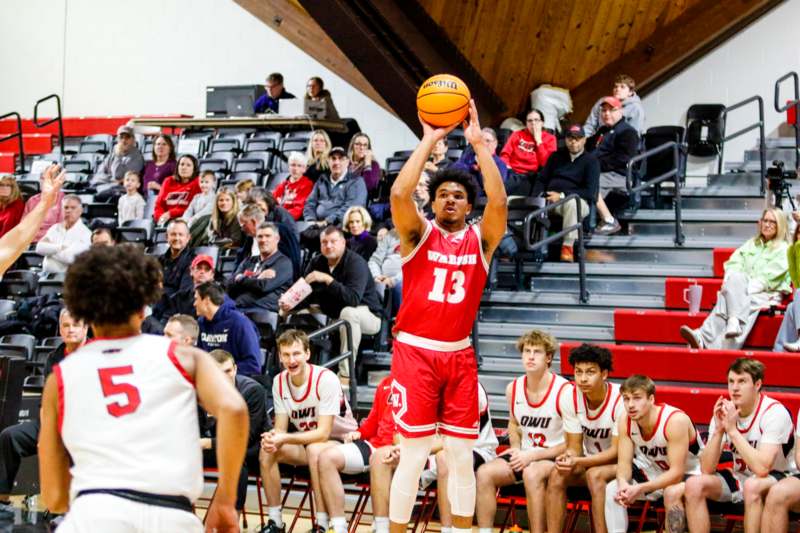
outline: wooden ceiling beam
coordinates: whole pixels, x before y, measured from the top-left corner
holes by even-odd
[[[579,120],[586,116],[597,99],[609,93],[615,76],[622,73],[632,76],[637,82],[637,92],[644,94],[664,82],[719,45],[782,1],[778,0],[700,0],[670,22],[661,26],[626,53],[606,65],[599,71],[571,90],[575,118]]]

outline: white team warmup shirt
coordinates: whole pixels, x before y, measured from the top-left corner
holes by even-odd
[[[760,394],[753,412],[750,416],[737,422],[737,427],[746,440],[756,449],[760,443],[781,445],[781,450],[777,455],[771,470],[781,472],[789,471],[794,467],[793,449],[794,445],[793,426],[790,413],[784,405],[764,394]],[[733,447],[727,434],[723,434],[722,442],[723,450],[731,450],[734,459],[732,471],[734,477],[739,485],[739,490],[743,489],[745,480],[754,475],[735,448]],[[713,435],[716,429],[716,424],[713,415],[709,428],[709,435]]]
[[[70,355],[54,368],[59,394],[59,429],[63,441],[74,463],[70,470],[72,477],[70,491],[73,500],[79,491],[90,489],[124,489],[164,495],[183,496],[194,502],[203,490],[202,459],[197,412],[197,399],[194,383],[174,354],[175,344],[165,337],[144,334],[124,338],[93,340]]]
[[[669,420],[674,414],[682,411],[672,406],[665,404],[653,406],[659,413],[656,425],[651,435],[644,435],[636,422],[628,419],[627,432],[634,445],[634,456],[633,463],[648,480],[654,479],[670,469],[669,460],[667,452],[668,440],[666,436],[666,427]],[[686,457],[684,475],[695,475],[700,473],[699,453],[702,445],[696,431],[695,439],[690,441],[688,453]]]
[[[527,374],[515,379],[512,385],[511,412],[521,431],[521,449],[539,448],[552,448],[565,442],[564,429],[564,418],[574,417],[574,409],[572,405],[572,384],[561,376],[551,373],[551,379],[546,394],[540,402],[535,404],[529,400],[526,392],[527,380]]]
[[[607,389],[605,399],[598,408],[594,410],[590,409],[586,397],[578,387],[573,385],[572,406],[576,416],[567,416],[564,420],[564,429],[567,433],[578,434],[583,433],[583,441],[584,455],[589,456],[611,448],[612,438],[618,436],[617,422],[624,410],[618,384],[606,382]]]
[[[478,383],[479,403],[479,434],[474,446],[473,450],[483,458],[485,463],[490,461],[496,457],[496,450],[499,445],[499,442],[494,432],[487,394],[482,384]]]

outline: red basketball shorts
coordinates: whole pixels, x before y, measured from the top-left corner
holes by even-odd
[[[448,352],[432,350],[409,345],[395,340],[392,361],[392,407],[397,430],[405,437],[422,437],[435,434],[438,426],[440,434],[469,439],[477,439],[479,432],[478,388],[477,367],[473,347]]]

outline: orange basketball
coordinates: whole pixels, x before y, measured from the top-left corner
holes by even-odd
[[[446,127],[463,121],[469,112],[470,91],[462,80],[449,74],[440,74],[431,77],[422,84],[417,95],[417,108],[422,119],[433,126],[440,127]]]

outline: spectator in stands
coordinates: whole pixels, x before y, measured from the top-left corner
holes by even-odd
[[[37,455],[37,444],[40,427],[39,416],[30,421],[21,423],[7,427],[0,432],[0,514],[15,509],[10,506],[9,497],[13,489],[16,476],[23,458]],[[59,333],[62,343],[47,356],[44,368],[44,377],[47,378],[55,365],[62,361],[65,357],[85,344],[88,330],[88,326],[81,321],[73,318],[67,309],[63,307],[59,316]]]
[[[215,349],[208,354],[214,359],[221,369],[230,379],[247,404],[249,416],[249,431],[246,452],[242,467],[237,490],[237,495],[235,507],[239,513],[243,511],[247,493],[248,464],[252,464],[257,469],[261,437],[262,433],[272,428],[267,413],[265,391],[264,387],[252,378],[239,374],[237,366],[232,355],[225,350]],[[203,450],[203,468],[217,468],[216,445],[216,439],[217,433],[216,420],[203,412],[201,419],[201,436],[200,443]]]
[[[578,194],[578,200],[568,202],[554,209],[554,213],[562,216],[564,228],[578,223],[578,204],[580,205],[581,221],[589,214],[589,207],[596,197],[600,171],[600,164],[594,155],[585,152],[586,137],[581,124],[572,124],[566,130],[565,142],[566,148],[556,152],[550,157],[532,191],[533,197],[544,196],[553,204],[571,194]],[[561,250],[561,261],[574,262],[573,246],[579,232],[575,230],[565,236]]]
[[[350,234],[347,238],[347,248],[358,254],[367,261],[371,258],[377,247],[377,239],[370,232],[372,225],[372,220],[368,212],[364,207],[358,206],[353,206],[348,209],[343,218],[342,226]]]
[[[167,225],[167,241],[169,248],[158,258],[163,270],[163,294],[161,300],[156,304],[155,309],[165,309],[169,307],[170,301],[179,291],[187,290],[193,286],[190,268],[195,257],[195,251],[188,246],[189,242],[189,229],[185,221],[181,219],[174,219]],[[165,318],[162,312],[154,312],[158,318]]]
[[[222,349],[231,353],[236,361],[237,367],[244,376],[260,375],[263,360],[259,343],[259,336],[255,326],[248,318],[237,309],[233,301],[226,297],[224,290],[220,285],[212,281],[200,285],[195,288],[195,297],[194,304],[197,315],[200,332],[198,347],[206,351],[210,351],[214,349]]]
[[[310,531],[317,533],[328,529],[329,521],[319,480],[318,457],[324,449],[334,445],[357,426],[335,375],[327,369],[308,363],[311,355],[308,337],[304,332],[297,330],[287,330],[277,340],[279,359],[284,370],[272,381],[272,393],[275,413],[274,430],[263,433],[259,458],[261,475],[268,508],[268,524],[261,532],[268,533],[285,533],[281,505],[281,477],[278,464],[308,465],[316,510],[315,516],[316,526]],[[315,393],[307,394],[314,387]]]
[[[145,200],[139,192],[141,183],[140,176],[132,171],[128,171],[125,175],[123,183],[125,190],[125,194],[121,196],[118,201],[118,222],[121,227],[126,221],[144,218]]]
[[[447,156],[447,146],[446,139],[439,139],[434,145],[434,147],[431,153],[430,160],[425,163],[424,168],[426,172],[433,174],[440,169],[447,168],[451,163]]]
[[[289,176],[274,189],[273,195],[278,204],[290,213],[295,220],[301,220],[305,203],[313,188],[314,184],[309,178],[304,175],[307,168],[305,155],[299,152],[291,152],[288,157]]]
[[[294,95],[286,91],[283,84],[284,80],[282,73],[273,72],[266,78],[265,89],[266,93],[257,99],[253,105],[254,112],[258,114],[263,113],[279,113],[279,99],[295,99]]]
[[[228,249],[236,248],[240,248],[243,238],[242,229],[238,221],[239,208],[237,196],[234,189],[230,187],[223,187],[217,192],[211,216],[211,220],[209,228],[209,242]]]
[[[253,187],[248,193],[245,203],[257,205],[265,214],[265,220],[277,223],[283,224],[297,235],[297,226],[294,217],[284,208],[279,205],[271,193],[262,187]]]
[[[639,135],[643,134],[645,130],[645,113],[641,100],[635,91],[636,85],[634,80],[629,76],[623,74],[616,76],[612,92],[612,96],[618,99],[622,104],[622,114],[626,121],[636,130]],[[594,105],[584,125],[584,130],[588,136],[594,135],[602,125],[601,110],[604,99],[600,98]]]
[[[291,261],[277,249],[280,239],[278,227],[270,222],[263,222],[257,228],[256,237],[259,253],[244,260],[235,271],[228,286],[228,294],[235,302],[238,309],[245,313],[253,311],[265,311],[278,313],[278,299],[291,285],[293,281],[293,270]]]
[[[160,225],[166,224],[169,220],[182,217],[195,195],[200,192],[198,176],[198,161],[194,156],[186,154],[179,157],[176,175],[167,178],[163,183],[156,200],[154,212],[154,220]]]
[[[312,134],[307,149],[307,167],[305,174],[312,182],[316,182],[319,176],[330,172],[329,155],[332,145],[330,138],[327,132],[323,130],[315,130]]]
[[[324,102],[324,112],[320,115],[312,115],[316,118],[330,120],[339,120],[339,114],[332,100],[330,92],[324,88],[324,83],[321,78],[316,76],[310,78],[307,83],[305,96],[304,97],[306,114],[313,114],[308,112],[314,109],[313,103],[320,102]]]
[[[199,327],[195,318],[186,314],[174,314],[169,319],[165,325],[163,335],[176,343],[187,346],[195,346],[199,337]]]
[[[372,149],[370,137],[363,133],[357,133],[352,137],[348,148],[349,166],[349,173],[354,176],[362,177],[368,191],[373,191],[377,186],[381,178],[381,169],[379,164],[375,158]]]
[[[215,204],[217,180],[214,171],[206,170],[201,173],[199,177],[199,193],[193,197],[182,217],[192,229],[193,224],[201,219],[201,217],[210,217]],[[205,219],[207,229],[208,218]]]
[[[115,183],[121,185],[126,172],[131,171],[141,175],[145,165],[144,159],[140,151],[136,146],[136,142],[133,133],[133,128],[122,124],[117,131],[117,142],[112,151],[100,165],[92,178],[91,182],[94,186]]]
[[[152,147],[152,159],[146,162],[144,169],[142,188],[144,195],[149,197],[152,190],[155,195],[159,192],[164,181],[170,176],[175,174],[177,166],[174,143],[171,136],[162,134],[155,137]]]
[[[314,291],[300,304],[299,308],[317,305],[322,313],[333,319],[340,318],[350,323],[351,327],[353,352],[358,354],[362,333],[373,335],[380,331],[382,310],[372,277],[366,262],[360,255],[346,248],[346,241],[342,230],[335,226],[327,226],[320,235],[321,254],[312,260],[306,272],[305,278]],[[346,361],[342,361],[339,366],[340,377],[349,378],[349,368]],[[342,334],[342,352],[346,351],[346,337]],[[289,308],[281,308],[285,313]]]
[[[628,163],[637,153],[639,149],[639,137],[635,129],[623,119],[621,102],[612,95],[604,98],[600,108],[600,113],[602,125],[587,142],[586,150],[593,153],[600,163],[599,193],[597,201],[597,208],[601,218],[601,222],[594,233],[601,235],[609,235],[620,231],[620,225],[611,213],[604,200],[609,193],[613,191],[623,192],[627,194],[626,177]]]
[[[508,167],[509,171],[506,181],[506,189],[509,195],[529,196],[539,171],[543,168],[551,154],[556,151],[556,140],[555,136],[544,130],[544,115],[539,109],[534,109],[528,113],[526,120],[526,127],[511,134],[501,152],[500,157]]]
[[[478,192],[479,196],[485,196],[483,185],[483,177],[478,166],[475,153],[470,145],[464,151],[457,161],[449,166],[464,170],[470,173],[478,186]],[[482,130],[483,142],[489,149],[501,175],[504,181],[507,179],[509,170],[505,162],[497,155],[498,141],[496,132],[491,128],[485,126]]]
[[[103,227],[101,226],[92,231],[91,240],[91,246],[112,246],[116,245],[116,240],[111,229],[107,227]]]
[[[393,228],[386,233],[378,242],[375,251],[369,259],[368,266],[375,282],[378,296],[383,300],[386,289],[392,289],[392,316],[396,315],[402,300],[402,259],[400,253],[400,240],[397,231]]]
[[[776,208],[769,208],[763,211],[759,224],[759,233],[738,248],[724,265],[725,277],[716,304],[699,329],[692,329],[685,325],[680,328],[680,334],[692,348],[721,349],[741,349],[761,310],[780,303],[784,294],[790,291],[787,255],[788,244],[785,239],[786,229],[786,219],[781,210]]]
[[[14,177],[9,175],[5,175],[0,180],[0,238],[19,223],[25,210],[25,203],[23,199],[18,185]]]
[[[239,213],[238,218],[244,237],[241,247],[236,257],[237,269],[247,257],[259,255],[258,243],[255,239],[258,227],[265,221],[265,213],[257,204],[247,204]],[[295,232],[283,223],[274,222],[279,232],[279,239],[278,250],[291,260],[293,267],[293,280],[301,274],[300,256],[300,246]]]
[[[349,207],[356,205],[365,206],[367,202],[367,188],[362,177],[354,175],[348,171],[348,158],[344,149],[340,147],[335,147],[330,150],[329,159],[331,167],[329,176],[324,175],[320,176],[306,202],[303,212],[305,221],[315,222],[319,226],[341,223],[343,215]]]
[[[215,274],[214,259],[208,255],[202,254],[194,257],[189,268],[189,273],[191,280],[191,284],[178,290],[168,299],[163,299],[157,304],[153,310],[153,315],[158,320],[162,322],[166,319],[170,319],[176,315],[184,315],[192,317],[196,316],[196,311],[194,307],[195,288],[204,283],[210,282],[214,281]]]
[[[238,200],[240,205],[244,205],[247,199],[248,194],[250,190],[256,185],[251,179],[245,179],[237,182],[235,187]]]
[[[36,252],[44,257],[42,268],[43,272],[64,273],[77,255],[91,247],[91,230],[81,221],[82,207],[81,199],[76,194],[65,195],[62,201],[63,221],[51,226],[45,235],[36,245]]]
[[[795,291],[793,301],[789,303],[780,327],[773,349],[776,352],[800,352],[800,316],[797,315],[800,313],[800,224],[797,224],[794,231],[793,242],[787,252],[787,259],[790,278]]]
[[[63,217],[62,203],[65,193],[59,189],[57,199],[52,206],[47,212],[44,219],[33,240],[35,243],[43,237],[50,227],[62,221]],[[29,198],[26,202],[23,214],[23,218],[35,208],[40,202],[42,197],[41,193],[37,193]],[[45,179],[45,173],[40,174],[40,184],[44,187]]]
[[[334,533],[347,533],[347,524],[345,513],[345,494],[340,474],[357,475],[372,471],[371,464],[381,462],[391,450],[395,434],[395,424],[391,407],[391,376],[386,376],[378,385],[374,394],[372,406],[368,415],[361,423],[357,430],[344,435],[344,443],[326,448],[319,456],[319,474],[325,508],[329,516]],[[391,478],[391,469],[388,478],[384,478],[384,484],[378,479],[370,483],[375,533],[389,533],[388,502],[388,491]]]

